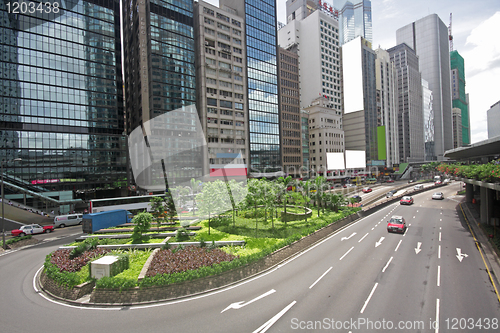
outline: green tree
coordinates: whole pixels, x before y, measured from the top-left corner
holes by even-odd
[[[155,197],[151,197],[150,201],[151,209],[151,214],[152,214],[157,225],[157,229],[159,232],[160,222],[160,216],[164,214],[165,210],[164,204],[164,200],[161,196],[157,196]]]
[[[314,180],[314,187],[316,191],[314,194],[315,205],[317,206],[317,215],[319,218],[320,214],[320,208],[322,204],[322,199],[325,188],[326,180],[325,178],[321,176],[317,176]]]
[[[133,245],[134,244],[138,244],[142,243],[144,239],[142,234],[146,232],[150,229],[152,220],[153,220],[153,216],[151,213],[143,212],[142,212],[133,217],[135,218],[131,221],[135,224],[132,236],[131,236]]]

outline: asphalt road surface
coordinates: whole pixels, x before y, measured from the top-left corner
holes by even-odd
[[[187,332],[277,332],[313,331],[366,332],[498,332],[500,328],[500,307],[479,253],[456,208],[461,197],[452,197],[457,188],[449,186],[439,189],[445,193],[445,200],[431,200],[432,191],[414,195],[415,205],[404,206],[394,203],[356,222],[269,271],[222,290],[176,301],[138,306],[105,308],[74,307],[48,299],[34,288],[34,276],[41,267],[46,254],[72,239],[56,233],[39,245],[0,256],[0,327],[3,332]],[[392,215],[403,215],[409,226],[405,234],[387,234],[386,223]]]

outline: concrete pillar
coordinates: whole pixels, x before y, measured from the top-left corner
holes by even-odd
[[[489,225],[491,223],[491,219],[493,216],[494,191],[485,187],[480,187],[480,194],[481,198],[480,207],[480,217],[481,223],[482,223]]]
[[[465,188],[466,192],[465,194],[467,203],[471,203],[473,198],[474,198],[474,185],[472,184],[466,183],[466,187]]]
[[[26,205],[26,193],[23,193],[23,203],[25,207]]]

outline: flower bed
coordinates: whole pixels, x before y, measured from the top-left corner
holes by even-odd
[[[147,277],[151,277],[160,274],[169,274],[183,272],[189,270],[194,270],[206,266],[210,266],[224,262],[228,262],[233,260],[238,257],[218,249],[207,250],[206,248],[190,247],[173,252],[171,249],[158,251],[154,257],[146,274]]]

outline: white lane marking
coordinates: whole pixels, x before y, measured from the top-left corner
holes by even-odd
[[[407,232],[408,232],[409,228],[411,225],[409,225],[406,229],[403,235],[403,237],[406,236]]]
[[[440,267],[438,264],[437,279],[437,287],[440,287]]]
[[[277,291],[273,289],[271,289],[271,290],[249,301],[245,303],[244,301],[236,302],[231,304],[223,310],[220,312],[222,313],[229,309],[239,309],[254,302],[267,296]]]
[[[440,300],[438,299],[436,299],[436,312],[435,329],[435,333],[438,333],[439,331],[439,314]]]
[[[371,230],[373,231],[374,230],[374,226]]]
[[[391,257],[382,270],[382,272],[386,272],[385,271],[389,265],[390,263],[393,259],[393,257]]]
[[[415,249],[415,253],[417,254],[421,251],[421,247],[422,243],[421,242],[417,242],[417,247]]]
[[[353,248],[354,250],[354,247],[352,247],[338,260],[342,260]]]
[[[439,232],[439,241],[441,241],[441,232]]]
[[[346,240],[348,240],[352,237],[358,233],[354,232],[348,237],[343,237],[342,236],[341,241]]]
[[[442,258],[441,257],[441,245],[439,245],[438,248],[438,259]]]
[[[364,305],[361,310],[360,313],[363,313],[370,300],[378,285],[378,283],[375,283],[375,284],[371,292],[365,302]]]
[[[366,233],[358,242],[358,243],[362,241],[365,237],[369,235],[369,233]]]
[[[253,332],[254,333],[263,333],[267,331],[278,319],[282,316],[294,305],[295,305],[296,301],[294,301],[291,303],[277,314]]]
[[[400,240],[396,248],[395,249],[395,253],[397,251],[402,241],[403,240]]]
[[[415,216],[412,217],[415,218]]]
[[[311,288],[324,277],[332,268],[331,266],[325,273],[322,273],[324,274],[320,276],[309,288],[309,289],[313,289]]]
[[[375,247],[377,247],[382,244],[382,243],[385,238],[386,237],[381,237],[379,241],[375,243]]]
[[[464,253],[461,253],[461,249],[460,248],[456,248],[457,252],[457,255],[456,256],[461,263],[464,257],[468,257],[468,255]]]

